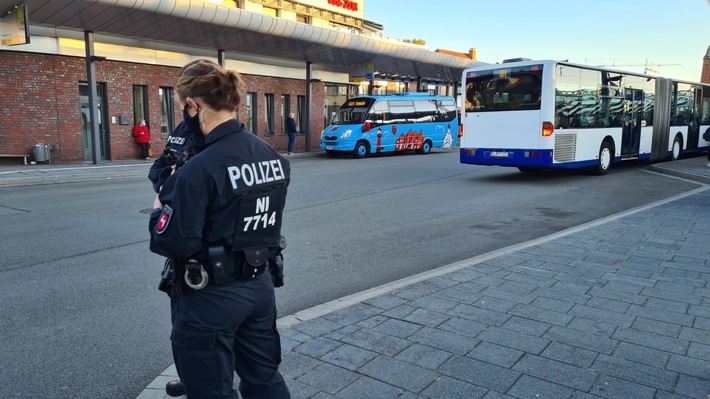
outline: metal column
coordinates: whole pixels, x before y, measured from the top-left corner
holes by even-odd
[[[96,83],[95,63],[96,59],[94,55],[94,39],[92,31],[84,31],[86,54],[86,60],[87,76],[89,95],[89,114],[91,122],[91,137],[92,159],[92,164],[97,164],[101,162],[100,134],[98,120],[98,111]]]
[[[306,122],[304,125],[306,129],[305,136],[305,145],[304,152],[311,152],[311,128],[312,130],[311,121],[311,107],[312,101],[311,74],[312,64],[310,61],[306,63],[306,81],[305,104],[305,114]]]

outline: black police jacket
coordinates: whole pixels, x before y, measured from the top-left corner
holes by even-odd
[[[158,192],[167,179],[171,175],[172,167],[183,152],[187,152],[188,159],[196,153],[196,146],[203,142],[203,136],[201,132],[196,133],[189,130],[184,122],[181,122],[166,140],[165,148],[160,157],[155,160],[149,171],[148,178],[153,184],[154,191]]]
[[[198,153],[166,180],[159,194],[163,208],[155,209],[150,216],[149,229],[151,237],[150,248],[152,252],[177,260],[192,258],[204,261],[208,246],[223,245],[226,251],[234,253],[248,248],[267,247],[275,252],[279,245],[282,219],[288,185],[290,181],[290,163],[268,144],[246,129],[237,120],[230,120],[218,126],[206,136],[204,144],[198,146]]]

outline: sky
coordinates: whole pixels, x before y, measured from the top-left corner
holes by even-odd
[[[710,46],[710,0],[526,0],[364,0],[364,19],[384,25],[384,36],[403,39],[423,39],[430,51],[439,48],[465,53],[475,47],[478,61],[493,63],[510,58],[548,59],[565,60],[582,64],[612,66],[622,70],[641,72],[647,67],[653,70],[649,74],[691,81],[700,81],[703,59]]]

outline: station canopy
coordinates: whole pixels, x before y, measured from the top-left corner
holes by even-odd
[[[316,69],[357,74],[367,62],[373,63],[376,73],[375,79],[412,80],[419,78],[429,82],[452,83],[460,80],[463,69],[484,64],[473,60],[440,53],[417,47],[315,26],[197,0],[0,0],[0,11],[5,12],[20,4],[28,5],[29,34],[56,35],[83,39],[83,31],[93,31],[98,41],[104,38],[125,39],[154,42],[162,50],[192,48],[197,55],[215,56],[217,50],[224,50],[227,59],[239,59],[285,66],[303,67],[309,61]]]

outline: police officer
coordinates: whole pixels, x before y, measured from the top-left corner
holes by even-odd
[[[175,165],[179,167],[197,152],[197,145],[202,143],[204,137],[200,129],[198,116],[196,111],[187,105],[183,109],[183,120],[166,140],[165,148],[162,155],[155,160],[149,171],[148,177],[151,182],[156,193],[159,192],[162,186],[172,173]],[[166,383],[166,393],[170,396],[177,397],[185,394],[184,386],[180,380],[173,380]],[[169,259],[165,266],[171,268],[170,272],[174,274],[174,262]],[[180,76],[185,69],[198,61],[196,60],[185,65],[180,71]],[[167,288],[168,294],[170,289],[167,283]],[[180,369],[176,371],[180,376]],[[204,59],[203,62],[211,62]],[[171,317],[174,321],[174,313]]]
[[[149,171],[149,179],[152,183],[156,194],[160,189],[165,181],[171,174],[173,169],[173,165],[184,162],[196,153],[196,145],[203,141],[203,137],[199,125],[199,119],[196,111],[186,105],[183,109],[183,120],[175,129],[166,140],[165,148],[162,155],[155,160]],[[181,69],[181,75],[185,68],[197,62],[193,61]]]
[[[241,80],[237,74],[211,62],[201,61],[185,67],[176,85],[176,97],[182,107],[189,107],[197,112],[200,129],[204,135],[204,143],[197,146],[198,153],[166,180],[154,202],[154,209],[150,217],[151,251],[175,260],[175,270],[170,299],[174,317],[171,339],[174,356],[188,398],[238,398],[233,388],[233,370],[240,376],[239,390],[243,399],[264,398],[291,398],[278,368],[281,358],[280,338],[276,328],[276,311],[274,289],[267,263],[279,250],[283,211],[290,174],[290,164],[269,145],[247,130],[234,117],[241,98]]]

